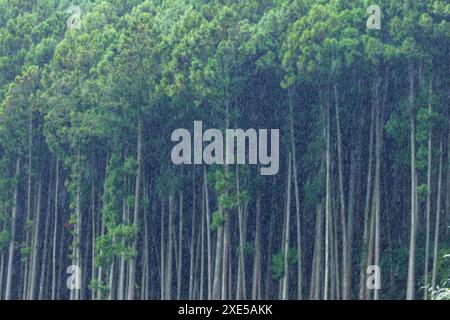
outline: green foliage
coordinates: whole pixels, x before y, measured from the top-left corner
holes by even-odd
[[[142,207],[145,209],[149,209],[150,205],[150,200],[149,196],[145,194],[142,199]]]
[[[182,184],[182,182],[179,176],[174,176],[171,174],[164,174],[156,177],[156,188],[159,194],[164,195],[170,194],[169,193],[171,188],[175,191],[180,189]]]
[[[71,237],[70,258],[77,259],[87,237],[76,232],[89,230],[95,220],[95,233],[102,231],[95,241],[95,264],[106,269],[118,257],[129,259],[143,253],[131,249],[144,224],[130,225],[126,221],[136,205],[135,187],[138,171],[143,175],[139,214],[153,210],[152,201],[156,199],[155,208],[179,191],[200,192],[203,182],[195,165],[192,175],[168,162],[170,131],[200,119],[209,127],[224,129],[228,127],[281,128],[280,159],[286,159],[291,148],[288,106],[293,106],[293,121],[302,221],[305,240],[313,232],[316,210],[323,203],[325,190],[325,128],[331,129],[331,202],[338,200],[337,127],[333,90],[336,85],[340,112],[343,167],[345,200],[354,211],[354,226],[361,226],[369,156],[378,147],[374,142],[370,151],[371,108],[377,106],[382,120],[381,203],[383,212],[395,211],[398,218],[381,219],[382,270],[390,270],[393,281],[383,280],[383,288],[393,285],[384,297],[395,298],[404,296],[403,287],[407,272],[409,229],[400,222],[409,221],[409,178],[411,162],[411,139],[416,142],[417,193],[421,212],[428,191],[433,191],[432,204],[435,208],[437,147],[443,141],[446,160],[449,105],[448,87],[449,23],[450,5],[445,1],[400,1],[382,0],[382,29],[369,31],[365,25],[368,1],[310,0],[186,1],[182,0],[78,1],[82,11],[82,30],[66,30],[68,1],[0,1],[0,231],[0,249],[16,245],[41,228],[34,228],[35,217],[25,218],[26,170],[30,159],[33,168],[32,187],[36,186],[37,174],[45,178],[42,205],[48,212],[59,199],[57,208]],[[286,162],[280,161],[280,174],[268,182],[267,177],[255,177],[256,166],[239,166],[239,179],[233,165],[208,167],[207,181],[211,209],[215,210],[209,228],[216,231],[227,222],[234,226],[236,209],[243,209],[253,222],[256,191],[262,195],[262,223],[266,223],[266,210],[280,218],[286,176],[283,172]],[[424,263],[423,226],[419,223],[416,256],[416,281],[419,288]],[[284,271],[284,252],[278,252],[272,260],[272,277],[280,280]],[[450,277],[448,264],[443,259],[438,261],[439,284]],[[138,164],[138,129],[142,127],[143,163]],[[55,199],[54,160],[59,159],[59,189]],[[31,249],[26,242],[20,249],[20,260],[29,261]],[[107,284],[93,279],[91,288],[108,293]],[[409,63],[413,68],[413,104],[409,96]],[[364,265],[367,247],[356,245],[354,255],[365,256],[359,264]],[[11,231],[13,211],[18,215],[15,240]],[[250,257],[254,252],[253,245],[246,242],[241,250]],[[426,188],[427,169],[432,169],[432,190]],[[289,248],[289,263],[296,263],[295,250]],[[361,239],[362,230],[354,228],[354,241]],[[230,248],[236,247],[235,233],[230,233]],[[68,238],[58,244],[66,253]],[[414,120],[416,132],[412,138],[410,118]],[[445,297],[440,288],[431,298]],[[404,233],[392,232],[390,221]],[[342,226],[338,224],[332,231],[340,235]],[[331,111],[329,128],[326,123],[327,109]],[[441,250],[449,249],[445,240],[440,242]],[[431,154],[433,168],[428,168],[428,158]],[[275,236],[279,231],[279,223],[273,226]],[[149,214],[150,225],[153,232],[153,216]],[[32,189],[33,207],[37,192]],[[373,88],[381,80],[379,92]],[[428,142],[431,133],[432,140],[430,153]],[[185,199],[187,208],[191,207],[190,199]],[[144,259],[139,255],[138,269]]]
[[[137,231],[137,227],[134,225],[121,225],[123,224],[112,227],[109,228],[107,234],[96,238],[95,247],[96,256],[95,257],[95,262],[97,266],[105,266],[109,265],[114,257],[123,257],[128,260],[137,254],[132,249],[131,243]]]
[[[129,175],[134,175],[136,174],[137,164],[136,159],[132,157],[127,157],[124,163],[124,172]]]
[[[438,253],[437,266],[437,282],[440,286],[441,288],[446,285],[448,286],[448,281],[450,278],[450,255],[447,253],[450,252],[450,246],[446,243],[444,243],[444,244],[440,246]]]
[[[217,211],[213,213],[210,228],[212,230],[216,230],[222,227],[225,221],[225,219],[220,211]]]
[[[30,246],[21,246],[20,249],[20,258],[22,263],[25,263],[28,259],[31,253],[32,249]]]
[[[106,294],[111,290],[109,287],[107,282],[105,281],[101,281],[98,279],[91,279],[91,280],[88,286],[89,289],[99,290],[100,291],[102,296]]]
[[[227,209],[234,209],[237,205],[237,199],[234,193],[236,188],[235,187],[235,183],[234,176],[232,173],[219,170],[215,171],[215,189],[219,195],[219,204],[222,208]]]
[[[445,287],[438,287],[436,290],[432,291],[431,292],[431,299],[434,300],[450,300],[450,288],[444,286],[448,286],[450,285],[449,283],[450,281],[446,281],[441,285]]]
[[[438,284],[435,290],[430,289],[430,298],[434,300],[450,300],[450,254],[443,254],[448,251],[450,248],[446,247],[441,249],[439,252],[439,257],[437,264]]]
[[[285,259],[284,254],[286,254],[282,251],[278,251],[272,258],[272,275],[273,279],[278,280],[284,277],[285,263]],[[294,265],[298,262],[297,252],[296,248],[289,248],[288,251],[288,264],[290,265]]]
[[[4,230],[0,231],[0,250],[5,249],[7,246],[10,240],[11,235],[9,230]]]
[[[255,247],[253,243],[247,242],[245,242],[243,248],[243,250],[244,256],[249,257],[253,256],[255,251]],[[239,245],[238,244],[237,251],[239,252],[241,250],[241,246]]]
[[[426,199],[427,193],[427,189],[428,189],[426,184],[422,184],[417,186],[417,193],[419,201],[425,201]]]
[[[305,200],[305,204],[310,207],[313,207],[319,200],[323,192],[322,183],[320,179],[320,177],[315,177],[309,181],[307,181],[304,187]]]
[[[71,214],[73,215],[70,215],[68,223],[71,225],[75,225],[77,222],[77,215],[75,214]]]
[[[247,201],[250,197],[250,192],[244,188],[240,186],[239,195],[239,199],[237,195],[236,175],[233,173],[220,170],[216,170],[214,178],[215,182],[215,189],[219,196],[219,205],[224,209],[233,209],[237,208],[239,202],[243,202]]]
[[[29,219],[25,221],[25,227],[24,225],[25,230],[29,231],[28,232],[32,230],[33,226],[34,225],[32,220]]]
[[[408,148],[410,144],[408,138],[409,128],[409,124],[407,120],[405,115],[400,115],[396,113],[391,113],[390,117],[385,126],[387,134],[393,139],[395,143],[399,150],[394,154],[394,160],[396,164],[406,169],[410,167],[410,152],[409,148]]]

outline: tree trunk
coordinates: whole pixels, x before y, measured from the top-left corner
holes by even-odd
[[[136,174],[135,197],[133,225],[137,228],[135,238],[133,242],[132,250],[135,254],[137,250],[138,235],[139,225],[139,218],[141,190],[141,186],[143,163],[143,153],[142,149],[143,139],[143,121],[139,119],[138,126],[137,151],[137,170]],[[135,300],[136,280],[136,257],[131,257],[129,265],[129,275],[128,296],[128,300]]]
[[[13,298],[13,283],[14,263],[16,240],[16,224],[18,205],[18,193],[19,185],[18,187],[19,182],[17,181],[20,173],[20,158],[18,155],[16,160],[16,164],[15,181],[16,179],[13,198],[13,204],[11,218],[11,230],[9,247],[8,256],[7,275],[6,279],[5,300],[9,300]]]
[[[293,109],[293,101],[292,92],[289,92],[290,120],[290,127],[291,145],[293,164],[294,193],[295,195],[296,218],[297,256],[297,297],[300,301],[302,298],[302,261],[303,263],[302,254],[301,229],[300,204],[300,193],[298,184],[297,161],[297,156],[295,138],[294,122]]]
[[[4,271],[5,259],[5,255],[3,251],[2,251],[0,255],[0,299],[3,299],[3,291],[4,285],[3,287],[4,281]]]
[[[144,260],[145,272],[143,273],[142,288],[143,290],[141,296],[141,300],[148,300],[148,295],[149,287],[148,289],[150,270],[150,252],[149,239],[150,225],[148,221],[149,217],[149,206],[148,200],[144,209]],[[147,188],[146,189],[147,184],[144,184],[143,191],[144,196],[145,195],[146,199],[149,199]]]
[[[359,212],[355,209],[358,201],[356,193],[360,190],[357,186],[357,180],[360,180],[357,177],[359,173],[359,166],[360,160],[358,155],[359,153],[359,149],[361,144],[358,141],[357,151],[352,150],[351,154],[349,190],[348,192],[349,196],[348,205],[347,239],[348,243],[347,258],[348,263],[347,268],[347,274],[343,276],[347,278],[349,288],[349,292],[347,298],[352,300],[352,277],[351,277],[353,268],[352,267],[353,238],[353,229],[355,212]]]
[[[183,243],[184,239],[183,232],[183,192],[184,191],[180,190],[179,199],[179,232],[178,259],[178,264],[179,266],[177,270],[177,299],[179,300],[181,297],[181,287],[182,277],[183,255]]]
[[[448,131],[447,144],[448,142],[447,151],[447,158],[448,158],[446,162],[447,169],[446,186],[446,196],[444,212],[445,212],[442,218],[443,218],[443,224],[445,225],[449,225],[450,223],[450,117],[449,115],[448,129],[449,127]]]
[[[428,135],[427,175],[427,187],[426,210],[426,220],[425,241],[424,274],[424,286],[425,288],[423,297],[426,301],[428,297],[429,281],[428,277],[429,269],[429,257],[430,235],[430,228],[431,206],[431,178],[432,170],[431,172],[432,158],[432,129],[430,125],[430,129]],[[431,117],[432,109],[431,101],[432,91],[432,81],[430,78],[429,87],[429,98],[430,100],[428,108],[428,113]],[[440,192],[440,190],[437,191]]]
[[[78,147],[76,158],[76,193],[75,214],[76,220],[75,229],[73,237],[73,243],[74,249],[72,263],[75,267],[81,268],[81,251],[80,247],[81,241],[81,228],[82,224],[81,211],[81,165],[81,155],[80,150]],[[71,292],[71,300],[80,300],[80,290],[74,288]]]
[[[330,258],[330,240],[331,206],[331,179],[330,140],[330,114],[328,102],[327,100],[325,103],[325,129],[326,151],[326,184],[325,225],[325,260],[324,283],[324,300],[328,300],[329,294],[329,280]]]
[[[54,223],[52,251],[52,288],[51,299],[54,300],[56,299],[56,294],[57,272],[56,264],[57,256],[57,246],[58,224],[60,223],[58,219],[58,212],[59,200],[58,202],[59,194],[59,158],[56,159],[55,180],[54,206]]]
[[[195,215],[196,211],[196,198],[195,193],[196,195],[195,186],[195,170],[193,171],[192,192],[192,201],[193,205],[192,205],[191,228],[190,251],[190,257],[189,280],[189,299],[193,299],[193,294],[194,274],[194,261],[195,239],[195,233],[196,219]]]
[[[372,103],[371,112],[371,118],[370,127],[368,164],[367,175],[366,192],[364,214],[364,220],[363,235],[361,251],[361,262],[367,261],[367,255],[369,243],[368,244],[369,236],[369,226],[371,219],[370,213],[371,213],[372,184],[373,148],[374,141],[375,113],[375,108],[374,103]],[[365,298],[366,286],[366,271],[367,265],[361,263],[360,277],[359,298],[361,300]]]
[[[223,255],[222,262],[222,275],[221,298],[222,300],[226,300],[228,297],[228,283],[229,275],[228,277],[230,261],[229,263],[230,258],[229,254],[230,250],[230,220],[228,210],[222,207],[222,214],[224,219],[222,252],[220,253]],[[225,99],[225,128],[230,128],[230,118],[229,107],[230,101],[228,97]],[[229,166],[225,163],[224,167],[225,177],[229,177]],[[225,190],[225,196],[228,196],[228,190]],[[228,96],[228,92],[225,94]]]
[[[115,266],[115,258],[113,255],[112,260],[112,261],[110,265],[109,276],[109,281],[108,285],[109,291],[108,296],[108,300],[114,300],[114,295],[115,291],[114,288],[115,288],[114,284]],[[114,238],[113,240],[113,245],[114,243]]]
[[[28,298],[30,300],[35,300],[36,287],[37,277],[37,259],[39,251],[40,233],[41,208],[42,194],[42,182],[41,177],[39,177],[38,190],[38,195],[35,219],[34,224],[34,231],[32,245],[33,245],[32,250],[30,280],[30,286]]]
[[[47,205],[45,213],[45,227],[44,232],[43,251],[41,261],[41,267],[39,281],[39,288],[38,299],[43,300],[47,295],[47,289],[48,287],[46,281],[46,276],[48,273],[47,269],[48,263],[48,259],[49,233],[50,222],[51,204],[51,192],[53,188],[53,180],[50,181],[47,196]],[[54,162],[52,160],[52,169]],[[52,172],[52,170],[49,171]]]
[[[416,173],[416,165],[415,160],[416,154],[414,112],[414,99],[415,95],[414,90],[414,74],[412,58],[410,57],[408,62],[410,90],[409,94],[410,110],[409,120],[410,124],[411,161],[411,214],[409,254],[407,284],[407,289],[406,300],[413,300],[415,292],[415,259],[416,243],[417,221],[417,196]]]
[[[252,299],[254,300],[261,299],[261,239],[261,190],[257,188],[256,209],[256,220],[255,243],[255,251],[253,265],[253,270],[252,291]]]
[[[28,167],[27,196],[26,219],[25,224],[32,220],[32,163],[33,135],[33,113],[30,107],[29,116],[28,141]],[[29,279],[31,276],[29,268],[30,256],[27,256],[25,261],[24,268],[23,299],[29,298],[30,283]],[[29,228],[25,228],[25,245],[32,247],[32,244],[30,244],[31,239]]]
[[[169,196],[169,212],[168,221],[167,238],[168,236],[167,245],[168,245],[167,252],[167,259],[165,273],[166,278],[165,289],[165,299],[171,300],[172,286],[172,282],[173,260],[173,215],[173,189],[171,189]]]
[[[291,193],[292,171],[292,155],[291,152],[288,156],[288,166],[287,185],[286,206],[285,227],[283,243],[284,247],[284,273],[282,287],[282,299],[286,301],[289,297],[289,249],[290,227],[290,219]]]
[[[439,150],[439,162],[438,179],[436,213],[435,226],[434,243],[433,256],[432,279],[432,291],[436,290],[437,274],[437,262],[439,258],[438,255],[439,240],[440,226],[441,204],[442,185],[443,157],[443,139],[441,138]]]
[[[273,245],[275,217],[275,213],[276,211],[274,202],[272,202],[271,205],[270,217],[269,230],[268,248],[266,263],[266,269],[265,296],[265,300],[272,299],[271,291],[272,279],[272,271],[271,267],[272,255]],[[275,182],[274,181],[272,186],[273,186]]]
[[[202,196],[201,205],[200,234],[200,284],[199,297],[200,301],[205,299],[204,294],[204,277],[205,271],[204,273],[205,261],[204,257],[205,253],[204,247],[205,239],[205,205],[205,194],[204,185],[202,182]]]
[[[161,229],[160,236],[161,234],[160,245],[160,263],[161,267],[160,272],[160,282],[161,300],[162,300],[166,299],[165,294],[165,248],[166,244],[165,239],[165,231],[164,233],[165,225],[165,221],[164,217],[165,215],[165,211],[164,198],[161,203]]]
[[[91,281],[95,280],[95,251],[96,229],[96,215],[95,194],[96,196],[95,189],[95,180],[93,177],[92,181],[91,206],[91,255],[92,259],[91,264]],[[94,300],[95,298],[95,289],[93,286],[91,289],[91,299]],[[106,179],[106,175],[105,173],[105,177]]]
[[[223,226],[219,226],[217,229],[217,238],[216,247],[215,262],[214,273],[213,288],[213,292],[212,296],[214,300],[217,300],[221,298],[221,280],[222,270],[221,266],[222,266],[223,243]],[[223,213],[222,209],[220,212]]]
[[[212,283],[213,279],[212,260],[211,262],[212,254],[211,234],[210,227],[211,226],[210,215],[209,198],[207,181],[206,166],[203,166],[203,177],[205,197],[206,220],[206,225],[207,247],[207,258],[208,280],[208,300],[212,299]]]
[[[334,209],[337,207],[337,198],[333,197],[333,204],[331,212],[332,212],[332,222],[330,226],[330,237],[332,240],[333,247],[332,248],[332,255],[330,261],[331,261],[330,266],[331,268],[330,279],[331,289],[330,287],[331,296],[330,294],[332,300],[339,300],[341,291],[340,286],[339,261],[338,238],[338,234],[337,230],[338,224],[338,211]]]
[[[237,165],[236,168],[236,190],[237,200],[236,198],[237,203],[239,230],[239,260],[238,258],[239,264],[239,269],[238,267],[239,275],[239,281],[238,286],[237,295],[236,299],[246,299],[246,287],[245,266],[244,253],[245,241],[244,222],[243,209],[241,205],[240,196],[239,170]]]
[[[323,231],[323,216],[321,204],[318,204],[316,209],[315,236],[314,244],[313,261],[312,269],[311,273],[310,296],[310,300],[318,300],[320,296],[320,285],[321,281],[320,274],[321,276],[322,258],[322,253]]]
[[[349,286],[350,280],[348,257],[347,227],[346,208],[344,192],[344,183],[342,141],[340,119],[339,98],[337,84],[335,83],[333,87],[334,94],[335,104],[337,139],[338,172],[339,180],[339,193],[340,213],[342,241],[342,251],[343,263],[342,261],[343,278],[342,295],[344,300],[349,300],[350,284]]]
[[[223,254],[222,262],[223,266],[222,267],[222,284],[221,299],[224,300],[228,299],[228,295],[229,263],[229,252],[230,244],[229,246],[230,240],[230,223],[228,213],[224,209],[224,214],[225,220],[223,228],[223,247],[222,256]]]
[[[381,164],[383,137],[383,120],[382,107],[380,104],[380,82],[381,80],[377,78],[376,81],[377,81],[375,93],[375,103],[377,110],[375,129],[376,141],[376,149],[375,154],[376,158],[375,167],[374,198],[375,229],[374,242],[375,249],[374,254],[374,262],[376,266],[380,267],[380,230],[381,190]],[[376,286],[374,289],[374,300],[379,300],[379,291]],[[386,85],[388,80],[385,77],[384,81],[386,87]]]

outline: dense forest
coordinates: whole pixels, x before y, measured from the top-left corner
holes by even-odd
[[[378,0],[374,3],[365,0],[116,0],[106,1],[72,0],[0,0],[0,299],[450,299],[450,3],[445,0]],[[274,175],[260,175],[260,165],[204,164],[176,165],[171,162],[171,133],[178,128],[192,129],[196,119],[206,128],[274,128],[280,130],[279,171]],[[371,28],[376,11],[367,10],[373,3],[380,8],[379,27]]]

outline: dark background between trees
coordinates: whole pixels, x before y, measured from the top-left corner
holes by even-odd
[[[0,299],[12,299],[406,299],[438,298],[435,293],[450,278],[449,237],[450,197],[450,89],[450,5],[447,1],[377,0],[382,13],[381,30],[366,29],[369,1],[355,0],[233,1],[229,0],[107,1],[0,0]],[[170,160],[170,133],[177,128],[192,128],[194,119],[203,121],[204,128],[280,128],[280,172],[274,176],[259,176],[258,166],[174,166]],[[81,7],[81,30],[67,30],[67,9],[72,3]],[[80,266],[82,290],[68,290],[66,269],[71,265]],[[377,264],[381,271],[381,290],[368,290],[366,269]]]

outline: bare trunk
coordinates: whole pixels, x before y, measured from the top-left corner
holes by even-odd
[[[225,220],[223,230],[223,249],[222,253],[223,257],[222,262],[223,266],[222,267],[222,286],[221,299],[224,300],[228,299],[228,294],[229,264],[229,247],[230,238],[229,240],[230,232],[230,225],[229,218],[227,213],[224,214]],[[224,212],[226,212],[225,209]]]
[[[72,265],[81,268],[81,252],[80,248],[81,240],[81,227],[82,223],[81,212],[81,154],[78,148],[76,158],[76,191],[75,216],[76,220],[74,233],[73,236],[73,254]],[[80,289],[71,289],[71,300],[80,300]]]
[[[447,147],[447,158],[448,158],[446,162],[447,169],[446,186],[446,192],[444,212],[445,212],[442,218],[443,218],[443,224],[445,225],[449,225],[450,223],[450,117],[449,115],[449,120],[448,127],[449,127],[447,139],[448,146]]]
[[[350,156],[351,160],[350,168],[349,195],[348,206],[347,239],[348,243],[347,258],[348,263],[346,273],[343,278],[347,278],[349,288],[348,299],[353,299],[352,290],[352,277],[351,277],[353,268],[352,265],[353,238],[353,230],[354,218],[357,205],[356,203],[359,199],[357,200],[356,194],[359,190],[356,185],[357,175],[359,171],[359,164],[360,160],[357,155],[358,151],[352,151]],[[360,142],[356,148],[359,149],[360,147]]]
[[[204,246],[205,240],[205,210],[206,212],[205,205],[205,192],[204,185],[203,183],[202,192],[201,218],[200,221],[201,226],[200,235],[200,282],[199,299],[201,300],[205,299],[204,294],[204,274],[205,274],[204,270],[205,262],[204,258],[205,252]]]
[[[33,113],[30,107],[29,116],[28,141],[28,167],[27,196],[26,219],[26,223],[32,220],[32,159],[33,137]],[[31,277],[31,270],[29,270],[30,256],[27,256],[25,261],[24,268],[23,299],[29,298],[29,294],[30,284],[29,278]],[[25,228],[25,245],[32,247],[32,244],[30,244],[31,238],[29,228]]]
[[[415,292],[415,259],[416,243],[417,221],[417,198],[416,175],[416,167],[415,158],[416,154],[415,137],[414,108],[414,73],[412,60],[409,58],[408,66],[409,68],[410,94],[409,92],[410,110],[410,114],[409,118],[410,124],[411,161],[411,222],[409,252],[407,286],[406,300],[413,300]]]
[[[288,159],[288,168],[287,185],[286,208],[285,227],[283,243],[284,241],[284,272],[282,288],[282,299],[286,301],[289,297],[289,249],[290,227],[290,218],[291,196],[292,169],[292,154],[289,154]]]
[[[436,287],[437,277],[437,262],[439,258],[438,255],[439,240],[440,226],[441,204],[442,185],[443,157],[443,142],[441,137],[439,152],[439,163],[438,180],[437,197],[435,227],[434,243],[433,254],[432,281],[432,290],[434,291]]]
[[[91,235],[91,281],[95,280],[95,249],[96,229],[96,207],[95,203],[96,199],[95,186],[95,181],[96,180],[92,179],[91,201],[91,231],[90,229]],[[95,289],[92,287],[90,291],[90,295],[92,300],[95,299]]]
[[[47,295],[47,289],[46,276],[48,273],[47,269],[48,263],[48,256],[49,234],[51,206],[51,192],[53,188],[53,180],[49,187],[49,190],[47,196],[47,205],[45,215],[45,222],[43,251],[41,261],[41,267],[39,281],[39,286],[38,299],[43,300]],[[52,166],[53,168],[53,161]]]
[[[271,208],[270,216],[269,231],[269,235],[267,252],[266,265],[266,275],[265,280],[266,278],[265,287],[265,294],[264,296],[266,300],[268,299],[272,299],[271,291],[272,278],[271,273],[272,271],[271,266],[272,256],[272,252],[274,233],[275,215],[276,209],[274,209],[275,205],[272,201]]]
[[[293,108],[293,102],[292,91],[289,94],[290,118],[290,127],[291,145],[293,164],[294,193],[295,195],[296,218],[297,256],[297,297],[300,301],[302,298],[302,261],[303,263],[302,254],[301,229],[300,202],[300,194],[298,182],[297,163],[297,159],[295,137],[294,123]]]
[[[261,299],[260,290],[261,292],[261,192],[258,188],[257,194],[256,205],[256,221],[255,244],[255,251],[253,265],[253,270],[252,291],[252,300]]]
[[[368,165],[367,174],[366,192],[364,214],[364,218],[363,237],[361,255],[361,262],[367,260],[367,255],[369,243],[368,244],[369,232],[369,228],[371,217],[370,215],[371,211],[372,185],[373,146],[374,142],[375,112],[375,108],[374,103],[372,103],[370,128]],[[368,265],[361,264],[360,276],[359,299],[361,300],[365,298],[366,286],[366,269],[363,267]]]
[[[331,262],[332,271],[330,279],[331,279],[331,288],[330,290],[332,295],[330,299],[339,300],[341,291],[340,283],[339,262],[338,238],[337,228],[338,226],[338,210],[332,210],[332,219],[333,223],[331,225],[330,229],[333,246],[332,251],[333,249],[332,256],[332,264]],[[334,205],[333,208],[336,208],[336,204],[335,201],[338,199],[334,199]]]
[[[194,185],[195,185],[195,176],[193,176],[192,198],[193,204],[191,220],[191,229],[190,250],[190,258],[189,279],[189,299],[193,299],[193,293],[194,271],[194,259],[195,239],[195,229],[196,221],[195,217],[196,205],[196,197],[195,195],[196,193]]]
[[[315,233],[314,248],[313,261],[313,265],[311,273],[310,298],[310,299],[314,300],[318,300],[320,296],[320,289],[321,277],[320,279],[322,264],[322,253],[323,231],[323,214],[321,204],[318,203],[316,213],[316,220],[315,224],[316,228]]]
[[[177,271],[177,299],[179,300],[181,297],[181,285],[182,277],[183,255],[183,243],[184,239],[183,234],[183,192],[181,189],[179,196],[179,231],[178,258],[178,266],[179,264]]]
[[[337,84],[335,83],[333,87],[334,94],[335,104],[337,139],[338,172],[339,180],[339,189],[340,217],[342,232],[341,230],[342,238],[342,255],[343,259],[342,262],[343,278],[342,295],[344,300],[349,300],[350,284],[350,275],[348,271],[348,254],[347,229],[346,206],[344,192],[344,183],[342,141],[341,133],[340,120],[339,98]]]
[[[432,128],[430,127],[428,138],[427,176],[427,188],[426,211],[426,222],[425,239],[424,278],[424,286],[425,288],[423,297],[426,301],[428,297],[429,279],[428,272],[429,274],[429,257],[430,235],[430,228],[431,206],[431,178],[432,170],[431,172],[432,158]],[[428,108],[428,112],[431,117],[432,110],[431,100],[432,90],[432,81],[430,78],[429,89],[429,98],[430,100]],[[439,188],[437,192],[440,192]]]
[[[222,212],[224,220],[223,233],[223,249],[221,254],[223,255],[222,262],[222,278],[221,295],[221,299],[224,300],[228,298],[228,290],[229,268],[230,236],[230,219],[228,215],[228,210],[222,207]],[[230,102],[229,98],[226,98],[225,107],[225,128],[230,128],[230,119],[229,106]],[[229,167],[226,163],[224,167],[225,176],[228,177],[229,171]],[[228,196],[228,192],[229,191],[225,190],[226,196]]]
[[[109,291],[108,296],[108,300],[114,300],[114,291],[115,286],[114,282],[115,274],[115,258],[113,255],[112,260],[112,261],[110,265],[109,276],[109,281],[108,285]]]
[[[59,200],[58,202],[59,194],[59,158],[56,159],[55,180],[54,206],[54,223],[52,251],[52,286],[51,299],[54,300],[56,299],[56,278],[57,274],[56,270],[57,248],[57,242],[58,226],[59,222],[58,217],[58,212]]]
[[[167,245],[168,245],[167,252],[167,259],[165,273],[166,278],[165,289],[165,299],[171,300],[172,286],[172,281],[173,259],[173,189],[171,189],[169,196],[169,212],[168,221],[167,238],[168,236]]]
[[[214,271],[213,292],[212,297],[216,300],[221,298],[221,278],[222,272],[221,272],[223,248],[223,226],[219,226],[217,229],[217,241],[216,245],[215,266]]]
[[[239,230],[239,240],[240,244],[239,249],[239,281],[238,286],[241,290],[237,290],[237,299],[246,299],[246,284],[245,269],[244,250],[245,242],[244,221],[243,210],[240,199],[240,191],[239,174],[239,170],[237,165],[236,167],[236,188],[238,216]]]
[[[328,300],[329,294],[329,280],[330,258],[330,240],[331,206],[331,184],[330,143],[330,118],[328,102],[327,100],[325,103],[325,117],[326,121],[325,128],[326,152],[326,191],[325,228],[325,259],[324,282],[324,300]]]
[[[143,154],[142,150],[143,138],[143,125],[142,120],[139,120],[138,127],[137,152],[137,171],[136,175],[135,196],[134,213],[133,224],[137,229],[134,241],[133,242],[132,251],[135,252],[137,251],[138,234],[139,222],[139,218],[141,191],[141,186],[143,163]],[[128,293],[127,300],[135,300],[136,280],[136,257],[131,257],[129,265],[129,280]]]
[[[13,198],[13,205],[11,217],[11,230],[9,247],[7,273],[5,295],[5,299],[8,300],[12,299],[13,292],[12,291],[13,283],[14,263],[15,249],[15,245],[16,237],[15,239],[16,229],[16,225],[18,201],[18,181],[16,180]],[[16,171],[15,173],[17,179],[20,173],[20,158],[21,157],[17,156],[16,165]]]
[[[374,194],[374,211],[375,219],[374,250],[374,262],[376,266],[380,267],[380,219],[381,193],[380,189],[381,179],[381,162],[382,140],[382,113],[379,98],[379,81],[377,78],[377,89],[375,93],[376,95],[376,106],[377,110],[376,123],[376,150],[375,154],[376,156],[375,171]],[[379,291],[376,286],[374,289],[374,300],[379,300]],[[385,83],[387,80],[385,78]]]
[[[2,251],[0,255],[0,299],[3,299],[3,291],[4,285],[3,287],[4,279],[4,271],[5,259],[5,255],[3,251]]]
[[[31,263],[30,276],[30,286],[28,300],[34,300],[35,298],[37,279],[37,259],[39,251],[40,231],[41,208],[42,194],[42,181],[40,176],[39,178],[38,192],[38,196],[34,226],[34,232],[32,244],[33,244],[32,251]]]
[[[211,223],[209,202],[209,198],[207,181],[206,166],[203,166],[203,178],[205,193],[205,198],[206,220],[206,225],[207,247],[207,258],[208,280],[208,300],[212,299],[212,283],[213,279],[212,260],[211,262],[212,254],[211,233],[210,229]]]
[[[162,300],[166,299],[165,294],[165,244],[166,246],[165,237],[165,223],[164,219],[165,213],[164,199],[161,204],[161,230],[160,235],[161,233],[160,246],[160,263],[161,267],[160,272],[160,282],[161,300]]]

